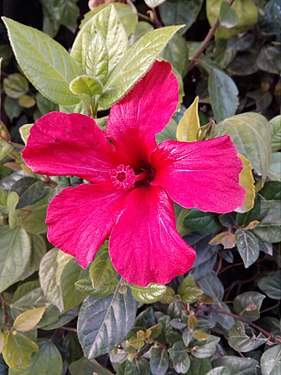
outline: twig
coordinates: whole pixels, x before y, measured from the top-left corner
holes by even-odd
[[[212,39],[220,24],[220,18],[218,17],[213,26],[210,28],[208,33],[193,57],[190,62],[187,69],[187,74],[196,64],[198,59],[202,53],[207,47],[211,39]],[[229,7],[230,6],[231,6],[235,0],[228,0]]]
[[[271,341],[272,341],[278,344],[281,344],[281,336],[279,336],[272,334],[264,329],[242,317],[233,313],[226,311],[222,309],[215,309],[213,307],[211,311],[229,316],[235,319],[247,324],[263,334],[265,336]]]

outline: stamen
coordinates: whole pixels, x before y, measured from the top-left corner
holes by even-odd
[[[111,179],[114,186],[118,189],[128,189],[133,188],[137,178],[133,170],[130,166],[126,166],[120,163],[112,173],[111,175]]]

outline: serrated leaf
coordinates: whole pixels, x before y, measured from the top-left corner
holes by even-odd
[[[280,280],[281,282],[281,270],[279,270],[274,272],[269,275],[262,278],[258,281],[258,287],[269,297],[275,300],[280,300],[281,298],[281,285]]]
[[[120,283],[116,289],[113,295],[105,297],[98,297],[88,296],[83,302],[78,319],[77,331],[79,340],[83,350],[87,358],[91,359],[101,355],[107,353],[120,343],[127,334],[134,324],[137,308],[137,303],[132,296],[129,287],[124,294],[120,294]],[[119,324],[121,320],[123,324]]]
[[[64,268],[67,264],[72,258],[70,255],[63,253],[57,249],[53,248],[45,254],[41,261],[39,271],[39,276],[40,284],[45,295],[48,300],[53,304],[62,312],[64,309],[60,281],[62,272]]]
[[[28,92],[29,86],[28,88],[28,83],[25,77],[19,73],[14,73],[12,74],[11,74],[3,80],[3,88],[6,95],[14,99],[17,99]]]
[[[85,67],[87,74],[93,75],[103,83],[105,82],[108,75],[109,65],[109,60],[108,51],[101,33],[97,32],[92,38],[89,44],[88,50],[85,57]]]
[[[281,115],[278,115],[269,121],[269,124],[271,128],[271,141],[272,151],[279,151],[281,148]]]
[[[215,137],[227,134],[229,134],[236,147],[240,153],[247,157],[253,166],[254,170],[264,179],[266,178],[271,156],[271,135],[267,120],[262,116],[256,113],[248,112],[249,113],[240,114],[226,119],[213,127],[212,136]],[[254,143],[256,147],[252,147]]]
[[[235,233],[236,240],[236,244],[240,255],[246,268],[250,267],[254,262],[258,259],[260,251],[260,246],[259,241],[254,234],[249,231],[242,230],[238,229]]]
[[[149,69],[161,51],[172,37],[182,26],[172,26],[154,30],[146,34],[134,43],[129,49],[125,51],[124,55],[112,72],[104,87],[104,92],[101,96],[100,107],[104,109],[108,108],[126,94],[131,88]]]
[[[229,75],[218,69],[212,69],[209,75],[208,82],[208,88],[210,99],[211,104],[215,119],[218,121],[216,122],[222,121],[227,118],[234,115],[238,106],[238,89],[235,83]]]
[[[186,373],[188,370],[190,366],[190,361],[189,356],[187,352],[187,349],[184,344],[181,341],[174,344],[171,349],[168,349],[169,354],[171,359],[173,363],[174,370],[178,373]]]
[[[25,145],[27,143],[28,137],[30,133],[30,130],[33,125],[34,124],[24,124],[26,125],[22,125],[19,130],[21,137]]]
[[[248,352],[254,350],[262,345],[266,344],[267,339],[266,337],[261,334],[261,333],[257,336],[253,334],[251,337],[246,334],[244,325],[241,321],[236,321],[235,325],[231,327],[231,328],[228,333],[228,342],[231,347],[235,350],[239,352]]]
[[[254,206],[255,194],[255,183],[252,171],[252,166],[250,162],[246,157],[241,154],[238,154],[238,156],[242,162],[243,166],[243,168],[239,175],[239,185],[243,187],[246,192],[246,195],[245,195],[243,204],[235,210],[236,212],[243,213],[250,211]]]
[[[80,73],[80,69],[67,52],[62,46],[47,35],[31,27],[23,25],[6,17],[2,17],[7,29],[13,51],[20,66],[26,76],[30,81],[42,94],[55,103],[63,105],[73,105],[79,102],[76,96],[71,93],[68,86],[71,81]]]
[[[13,324],[14,329],[21,332],[25,332],[34,329],[41,319],[46,309],[46,307],[39,307],[34,309],[28,310],[18,315]]]
[[[51,340],[43,339],[38,340],[39,351],[33,354],[31,358],[30,366],[26,369],[20,372],[20,375],[37,375],[35,374],[46,375],[61,375],[63,366],[62,362],[62,358],[60,353],[55,344]],[[15,370],[10,370],[8,375],[19,375]]]
[[[38,345],[33,341],[24,335],[15,331],[11,331],[4,334],[4,343],[3,356],[8,366],[15,370],[21,371],[25,369],[30,366],[31,362],[31,357],[33,353],[38,351],[39,349]]]
[[[199,97],[197,96],[187,110],[186,110],[177,127],[176,137],[178,141],[185,142],[190,142],[197,141],[198,132],[200,128],[200,124],[198,112],[198,103]]]
[[[153,303],[161,299],[164,294],[165,294],[166,290],[166,286],[164,285],[152,283],[145,287],[141,287],[136,285],[130,284],[129,285],[130,288],[132,292],[133,297],[139,302],[142,303]]]
[[[281,345],[277,345],[275,346],[270,348],[266,350],[263,354],[261,358],[261,369],[262,375],[280,375],[281,369]]]
[[[265,297],[266,296],[258,292],[244,292],[235,298],[233,302],[233,307],[236,313],[248,320],[253,321],[258,320],[260,316],[260,309],[263,301]]]
[[[23,228],[16,227],[15,229],[11,229],[8,227],[2,227],[0,230],[0,246],[1,250],[0,255],[0,291],[3,291],[16,282],[24,271],[29,261],[31,254],[31,244],[30,237]]]
[[[150,362],[150,368],[152,375],[165,375],[169,365],[169,358],[166,349],[165,349],[158,347],[152,347],[151,351]]]

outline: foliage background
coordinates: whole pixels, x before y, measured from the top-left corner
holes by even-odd
[[[86,375],[95,372],[101,375],[116,374],[168,374],[185,373],[193,375],[276,374],[281,373],[280,278],[280,225],[281,221],[280,168],[281,133],[280,114],[281,86],[280,76],[281,0],[262,1],[238,0],[227,2],[208,0],[147,0],[133,2],[139,20],[128,4],[127,29],[131,44],[147,32],[164,26],[186,24],[168,43],[161,55],[173,65],[181,85],[182,103],[170,124],[159,136],[159,140],[176,138],[176,127],[187,107],[199,96],[200,137],[204,139],[227,133],[231,135],[239,151],[250,160],[254,169],[256,195],[254,206],[249,212],[221,215],[177,208],[179,231],[197,251],[198,257],[194,268],[187,277],[179,277],[168,286],[154,285],[146,290],[129,285],[118,279],[108,260],[106,243],[89,270],[82,270],[70,257],[51,247],[46,238],[45,214],[48,201],[63,188],[81,183],[76,177],[48,178],[32,174],[24,164],[20,154],[28,128],[22,126],[53,110],[58,110],[59,100],[54,103],[42,96],[26,78],[16,61],[3,22],[0,27],[2,67],[1,72],[0,174],[0,287],[1,293],[0,374],[17,374]],[[69,50],[73,43],[83,16],[89,10],[87,1],[66,0],[27,1],[1,0],[2,15],[45,32]],[[215,31],[217,19],[220,25],[210,43],[205,43],[209,30]],[[106,327],[113,335],[106,340],[98,326]],[[130,308],[130,320],[124,324],[125,307]],[[100,118],[107,112],[98,112]],[[76,329],[78,314],[80,323]],[[91,319],[96,315],[99,321]]]

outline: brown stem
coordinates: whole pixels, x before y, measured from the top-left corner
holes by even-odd
[[[226,311],[222,309],[212,309],[212,312],[214,312],[226,315],[231,317],[235,319],[245,323],[252,327],[263,334],[265,336],[271,341],[272,341],[278,344],[281,344],[281,336],[274,335],[264,329],[242,317],[233,313]]]
[[[203,52],[204,52],[208,45],[211,39],[212,39],[220,24],[220,20],[218,16],[213,26],[210,28],[208,33],[193,57],[190,62],[187,69],[187,74],[196,64],[198,59]],[[229,7],[230,6],[231,6],[235,0],[228,0]]]

